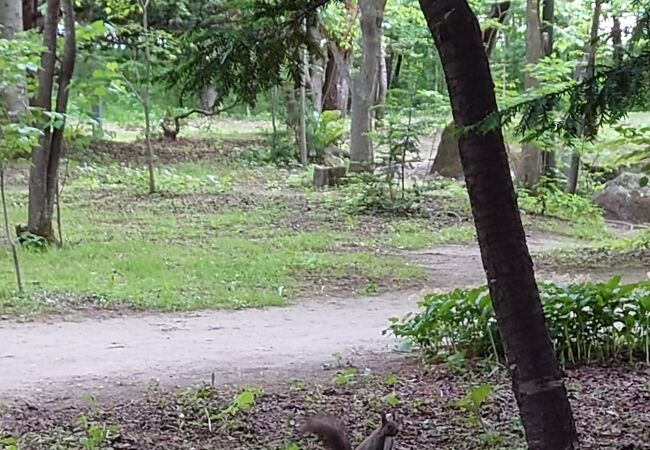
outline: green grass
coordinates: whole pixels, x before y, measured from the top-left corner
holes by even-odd
[[[285,304],[289,298],[321,292],[341,291],[358,292],[371,285],[392,289],[424,277],[424,270],[395,258],[377,256],[371,251],[342,250],[349,244],[361,240],[357,235],[321,227],[304,231],[295,231],[281,227],[283,215],[301,213],[291,210],[291,205],[275,204],[220,206],[212,195],[229,195],[239,178],[235,172],[226,190],[202,183],[211,171],[192,165],[178,165],[161,169],[159,183],[167,183],[168,191],[163,197],[143,195],[144,179],[139,172],[114,166],[95,166],[83,173],[66,187],[62,211],[65,243],[63,248],[52,247],[45,251],[21,249],[19,254],[27,294],[23,298],[16,294],[10,252],[3,246],[0,253],[0,314],[26,314],[43,312],[58,305],[48,303],[62,296],[74,307],[87,307],[84,302],[95,302],[109,308],[124,307],[151,310],[190,310],[206,308],[240,308]],[[26,215],[26,190],[13,187],[9,189],[12,224],[24,223]],[[205,208],[202,199],[216,203],[216,209]]]
[[[408,221],[404,220],[393,224],[389,228],[390,232],[387,237],[387,243],[394,247],[409,250],[419,249],[434,245],[447,244],[468,244],[475,240],[475,233],[473,225],[464,225],[443,227],[436,230],[427,229],[426,224],[419,221]]]

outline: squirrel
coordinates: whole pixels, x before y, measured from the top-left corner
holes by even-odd
[[[338,420],[331,416],[325,415],[315,417],[309,420],[302,428],[303,433],[309,433],[314,434],[322,439],[329,450],[352,450],[343,426]],[[381,419],[381,425],[355,449],[358,450],[390,450],[393,446],[393,437],[397,435],[398,431],[398,426],[395,421],[387,419],[386,414],[382,412]]]

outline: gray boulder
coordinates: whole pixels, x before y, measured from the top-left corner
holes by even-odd
[[[604,189],[594,197],[595,203],[604,210],[606,216],[610,218],[637,223],[650,222],[650,186],[641,187],[642,181],[646,175],[636,173],[624,172],[614,179],[607,182]]]

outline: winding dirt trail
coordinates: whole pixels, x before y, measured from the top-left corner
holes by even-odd
[[[484,277],[477,248],[470,246],[442,246],[412,254],[413,259],[431,270],[426,289],[386,294],[369,298],[330,298],[301,300],[288,307],[237,311],[209,311],[196,313],[139,315],[105,319],[88,319],[78,322],[0,323],[0,398],[14,398],[61,395],[72,391],[76,396],[88,389],[100,390],[145,383],[154,380],[166,385],[181,385],[209,379],[212,373],[218,383],[245,379],[247,374],[255,377],[296,376],[320,369],[322,364],[333,361],[333,354],[386,357],[393,344],[391,337],[381,335],[390,317],[401,316],[414,309],[423,292],[482,283]],[[529,245],[533,251],[560,245],[562,241],[531,237]],[[566,278],[566,274],[541,274],[553,278]]]

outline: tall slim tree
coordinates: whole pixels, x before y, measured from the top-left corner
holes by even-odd
[[[372,141],[368,134],[372,131],[371,109],[375,102],[375,91],[381,53],[382,25],[386,0],[359,0],[360,13],[362,58],[360,71],[353,81],[352,90],[352,110],[351,133],[350,162],[350,172],[372,172],[374,168],[374,157]]]
[[[542,30],[544,49],[544,56],[548,57],[552,55],[554,50],[554,38],[555,0],[544,0],[542,18],[543,19]],[[556,154],[554,149],[546,149],[542,154],[542,172],[546,178],[555,182],[556,174]]]
[[[64,46],[57,78],[57,93],[54,111],[57,119],[53,121],[46,118],[43,124],[43,132],[39,144],[32,152],[32,163],[29,182],[28,231],[49,241],[54,241],[52,222],[54,207],[58,190],[58,175],[63,143],[63,137],[68,100],[70,83],[74,69],[76,53],[75,21],[72,0],[47,0],[43,35],[44,49],[41,58],[41,66],[38,72],[38,92],[34,105],[42,111],[44,116],[52,111],[52,97],[54,86],[57,53],[57,28],[61,10],[63,16]]]
[[[0,38],[8,39],[12,39],[16,33],[23,31],[23,23],[22,0],[0,0]],[[5,106],[5,110],[10,119],[14,121],[27,110],[27,100],[24,86],[19,85],[0,93],[0,101]]]
[[[488,130],[470,130],[462,134],[459,140],[460,154],[473,213],[482,258],[519,409],[530,450],[572,450],[578,447],[576,430],[561,371],[546,326],[532,264],[510,174],[504,140],[499,126]],[[478,124],[497,111],[494,87],[478,21],[465,0],[420,0],[420,4],[442,61],[450,97],[455,124],[462,128]]]
[[[527,0],[526,23],[526,35],[525,44],[526,62],[530,67],[538,63],[544,57],[544,51],[542,31],[542,21],[541,0]],[[522,147],[522,151],[521,166],[518,172],[519,176],[519,183],[524,187],[528,189],[534,189],[539,183],[541,174],[542,160],[542,154],[538,145],[532,142],[525,142]],[[530,72],[526,72],[524,80],[524,87],[528,89],[538,88],[539,82]]]
[[[595,0],[589,39],[585,53],[585,61],[577,66],[574,73],[574,78],[579,81],[593,77],[595,72],[595,66],[599,37],[599,29],[603,0]],[[575,148],[571,156],[567,181],[566,191],[573,194],[577,191],[579,175],[581,155]],[[590,127],[590,122],[594,119],[587,114],[583,117],[579,132],[584,136],[585,130]]]

